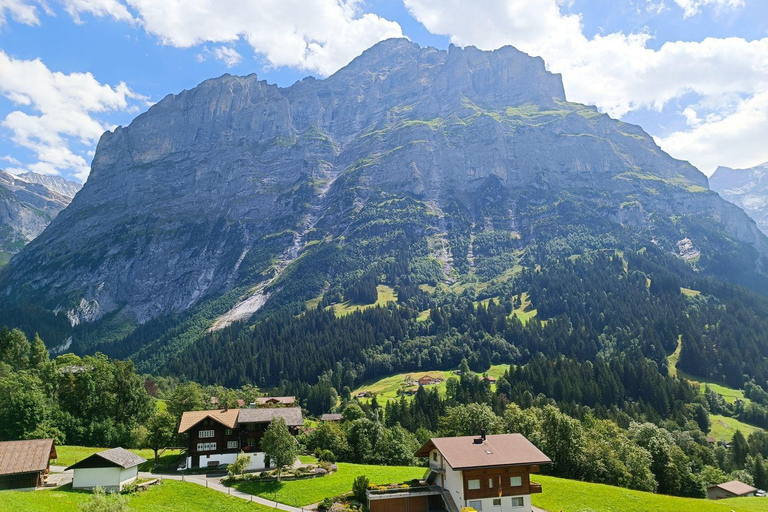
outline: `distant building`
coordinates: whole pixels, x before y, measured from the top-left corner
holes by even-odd
[[[710,446],[714,446],[716,444],[716,440],[714,437],[710,436],[706,436],[706,440],[707,442]]]
[[[747,484],[736,480],[731,481],[708,487],[707,494],[709,499],[720,499],[736,497],[744,497],[755,496],[758,489]]]
[[[425,375],[420,378],[417,381],[419,385],[424,386],[437,384],[443,381],[443,379],[441,378],[434,377],[429,375]]]
[[[470,436],[446,438],[433,438],[418,450],[415,456],[429,459],[429,470],[424,485],[401,490],[369,490],[367,494],[369,509],[373,512],[390,512],[394,511],[425,512],[432,510],[444,510],[456,512],[466,507],[488,512],[532,512],[530,495],[542,492],[541,485],[530,481],[530,474],[538,472],[541,464],[550,464],[551,460],[520,434],[487,435],[483,434],[479,437]]]
[[[54,439],[35,439],[33,440],[10,441],[0,442],[0,489],[34,489],[43,485],[49,472],[50,460],[57,458]]]
[[[490,383],[494,384],[498,381],[497,380],[495,377],[491,376],[486,376],[485,375],[484,380]]]
[[[281,397],[259,397],[256,399],[256,403],[261,406],[266,405],[293,406],[294,406],[296,401],[295,397],[291,396],[283,396]]]
[[[333,414],[323,414],[321,417],[321,421],[326,422],[336,422],[341,421],[343,420],[343,416],[344,415],[335,413]]]
[[[241,450],[252,460],[247,469],[263,469],[268,467],[261,446],[261,439],[272,420],[276,418],[283,418],[294,436],[304,424],[300,407],[255,407],[251,408],[237,409],[225,409],[202,411],[190,411],[183,413],[179,428],[179,434],[188,434],[188,445],[186,461],[186,468],[214,467],[234,462]]]
[[[127,485],[136,480],[138,476],[138,467],[147,460],[125,449],[120,447],[96,453],[67,468],[73,470],[72,489],[92,489],[99,486],[108,492],[119,492]]]

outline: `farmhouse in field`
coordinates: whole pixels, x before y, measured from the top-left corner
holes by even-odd
[[[758,489],[740,481],[735,480],[707,487],[708,499],[720,499],[736,497],[744,497],[755,496]]]
[[[530,481],[530,473],[538,473],[541,464],[548,464],[552,461],[521,434],[485,435],[484,431],[479,437],[470,436],[447,438],[433,438],[416,452],[416,457],[429,458],[429,472],[424,486],[413,486],[408,489],[368,491],[368,505],[371,512],[427,512],[433,510],[444,510],[456,512],[468,506],[478,511],[511,512],[532,512],[530,495],[542,492],[541,485]]]
[[[417,380],[418,385],[423,386],[432,385],[437,384],[443,381],[445,379],[434,377],[429,375],[425,375],[420,378]]]
[[[296,397],[290,396],[284,396],[280,397],[259,397],[256,399],[256,403],[261,406],[269,405],[276,406],[280,406],[291,407],[295,406]]]
[[[36,439],[32,440],[10,441],[0,442],[0,489],[34,489],[44,484],[49,471],[50,460],[57,458],[54,439]]]
[[[73,476],[72,489],[92,489],[98,486],[109,492],[120,492],[124,486],[136,480],[138,476],[138,467],[147,460],[127,450],[118,447],[93,454],[67,468],[73,470]]]
[[[191,411],[183,413],[178,433],[188,434],[188,445],[186,463],[186,468],[215,467],[220,465],[233,463],[241,451],[252,460],[247,469],[261,469],[269,467],[261,447],[261,439],[272,420],[276,418],[283,418],[291,431],[295,436],[303,425],[301,407],[257,407],[253,403],[251,408],[237,409],[222,409],[202,411]]]

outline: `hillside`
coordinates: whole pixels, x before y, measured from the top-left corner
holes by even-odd
[[[40,234],[58,213],[67,206],[81,186],[57,176],[46,176],[30,172],[22,175],[13,175],[0,170],[0,266],[5,265],[12,256],[19,251],[30,241]]]
[[[768,162],[755,167],[746,169],[734,169],[722,166],[717,168],[714,174],[710,177],[709,181],[711,188],[722,196],[740,207],[755,220],[758,226],[764,233],[768,233],[768,176]]]

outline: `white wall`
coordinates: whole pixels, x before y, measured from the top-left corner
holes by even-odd
[[[72,487],[75,489],[90,489],[98,486],[103,488],[109,492],[116,492],[122,489],[123,486],[135,480],[138,474],[138,466],[125,469],[117,467],[99,468],[77,468],[73,470],[73,483]]]
[[[505,496],[501,497],[501,506],[493,506],[493,502],[494,498],[485,498],[477,501],[482,501],[482,512],[531,512],[532,510],[530,495],[521,495],[524,501],[524,507],[512,507],[512,496]],[[469,500],[466,506],[470,506],[469,501],[476,501],[474,500]]]
[[[459,510],[464,506],[464,495],[462,473],[461,471],[454,470],[447,461],[444,461],[444,466],[446,471],[445,478],[445,488],[454,500]]]
[[[206,455],[201,455],[199,465],[200,468],[206,468],[209,461],[216,461],[220,464],[230,464],[235,462],[239,454],[237,453],[231,453],[219,454],[214,453]],[[267,469],[265,462],[265,452],[252,452],[250,453],[244,453],[252,460],[247,469],[250,470]],[[188,455],[186,462],[186,468],[191,468],[192,461],[192,457]]]

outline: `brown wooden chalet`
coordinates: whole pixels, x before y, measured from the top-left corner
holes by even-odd
[[[36,439],[30,440],[0,442],[0,489],[32,489],[44,485],[49,469],[50,460],[57,458],[54,439]]]
[[[541,464],[548,464],[552,461],[521,434],[484,435],[478,437],[472,436],[441,438],[433,438],[418,450],[415,456],[429,459],[429,473],[422,485],[412,487],[405,491],[369,491],[368,499],[371,512],[417,512],[444,511],[457,512],[466,506],[479,511],[508,512],[532,512],[530,495],[543,492],[541,485],[530,480],[530,474],[539,472]]]
[[[303,423],[302,413],[300,407],[255,407],[240,409],[222,409],[202,411],[191,411],[183,413],[179,429],[179,433],[188,435],[186,468],[212,467],[234,462],[241,451],[249,455],[253,459],[249,469],[269,467],[261,448],[261,440],[269,424],[276,418],[283,418],[291,431],[295,436]]]

